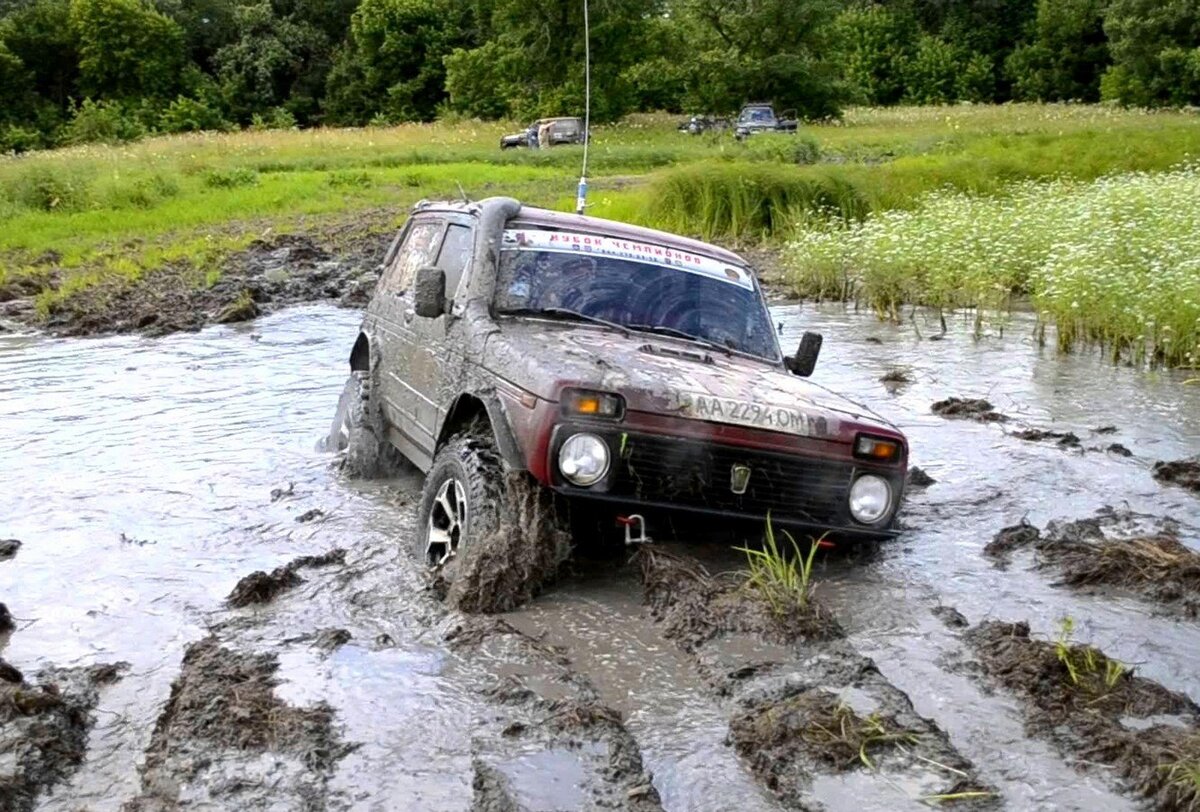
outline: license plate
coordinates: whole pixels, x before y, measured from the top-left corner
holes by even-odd
[[[681,397],[681,412],[684,416],[696,419],[735,424],[805,436],[822,436],[828,434],[828,421],[823,417],[813,417],[797,409],[682,392]]]

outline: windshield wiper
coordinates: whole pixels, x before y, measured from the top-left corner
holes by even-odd
[[[618,323],[598,317],[589,315],[572,309],[559,307],[549,307],[545,308],[524,308],[502,311],[500,315],[535,316],[545,316],[561,318],[576,319],[601,325],[617,331],[626,336],[629,336],[629,329]]]
[[[628,325],[629,329],[638,331],[671,336],[695,342],[719,351],[732,356],[732,347],[720,344],[712,340],[696,336],[676,328],[662,325],[636,324]]]

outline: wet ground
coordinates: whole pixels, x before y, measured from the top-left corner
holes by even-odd
[[[1200,699],[1200,622],[1137,591],[1065,586],[1024,547],[1002,568],[983,549],[1003,527],[1088,517],[1105,505],[1174,520],[1183,545],[1199,548],[1200,498],[1185,488],[1155,481],[1153,464],[1200,451],[1200,390],[1173,374],[1114,367],[1095,356],[1062,357],[1034,345],[1025,321],[978,341],[958,322],[937,342],[837,307],[784,306],[775,310],[789,345],[807,328],[825,333],[816,380],[869,404],[908,433],[916,463],[937,481],[910,494],[903,536],[869,555],[828,557],[818,564],[819,598],[846,634],[839,639],[783,646],[746,634],[727,634],[698,646],[682,646],[644,604],[639,568],[617,561],[585,567],[527,607],[497,619],[462,616],[439,604],[404,553],[420,482],[415,475],[368,483],[345,480],[318,446],[344,382],[345,358],[360,316],[332,306],[299,306],[253,322],[158,338],[126,336],[84,340],[0,335],[0,539],[20,539],[0,561],[0,594],[16,629],[0,635],[0,656],[23,675],[14,695],[37,696],[37,682],[62,684],[90,727],[81,759],[59,758],[61,779],[34,808],[72,810],[196,808],[427,809],[888,810],[928,806],[937,795],[964,795],[958,803],[1013,809],[1135,809],[1142,801],[1121,775],[1034,724],[1030,699],[998,679],[961,628],[991,621],[1028,622],[1034,639],[1057,638],[1063,617],[1074,618],[1074,641],[1088,643],[1184,698]],[[870,766],[798,745],[778,731],[830,713],[864,731]],[[935,416],[930,404],[951,397],[985,399],[1007,422]],[[269,601],[226,601],[245,575],[287,570]],[[736,554],[698,538],[691,547],[671,546],[716,574],[741,565]],[[128,663],[72,692],[72,680],[94,665]],[[289,562],[337,549],[345,559],[288,568]]]

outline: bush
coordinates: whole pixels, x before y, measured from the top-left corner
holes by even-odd
[[[150,208],[165,200],[179,194],[179,185],[174,179],[156,173],[152,175],[133,179],[132,181],[123,182],[108,191],[103,198],[104,205],[114,208]]]
[[[252,117],[249,130],[256,131],[295,129],[297,125],[297,121],[294,115],[284,107],[276,107],[269,110],[266,115],[255,113]]]
[[[80,173],[68,171],[64,167],[39,164],[28,167],[7,184],[5,191],[11,201],[23,207],[47,212],[80,210],[86,208],[92,201],[90,178]]]
[[[43,136],[36,130],[31,128],[14,125],[0,127],[0,154],[7,153],[23,153],[44,146]]]
[[[257,185],[258,181],[258,174],[253,170],[245,168],[235,168],[227,170],[209,170],[204,175],[204,184],[211,188],[229,189]]]
[[[772,161],[790,164],[803,165],[816,163],[820,157],[819,143],[813,138],[805,134],[788,135],[767,133],[755,136],[746,142],[746,157],[751,160],[760,161]]]
[[[159,130],[168,133],[180,133],[213,130],[226,131],[232,127],[222,116],[220,112],[202,100],[179,96],[163,112],[159,118]]]
[[[73,145],[89,143],[121,143],[137,140],[146,135],[146,128],[133,112],[121,103],[113,101],[96,101],[86,98],[74,111],[71,119],[65,127],[62,140],[64,144]]]

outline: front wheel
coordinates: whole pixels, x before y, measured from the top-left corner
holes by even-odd
[[[386,438],[382,415],[375,396],[370,373],[363,371],[356,371],[351,373],[344,387],[326,443],[327,450],[343,453],[342,462],[343,471],[352,476],[369,477],[383,475],[396,457]]]
[[[553,496],[525,474],[506,472],[502,460],[485,428],[452,436],[436,454],[423,490],[413,551],[419,564],[433,575],[445,590],[448,602],[467,612],[504,612],[532,598],[544,583],[552,579],[570,554],[569,536]]]

